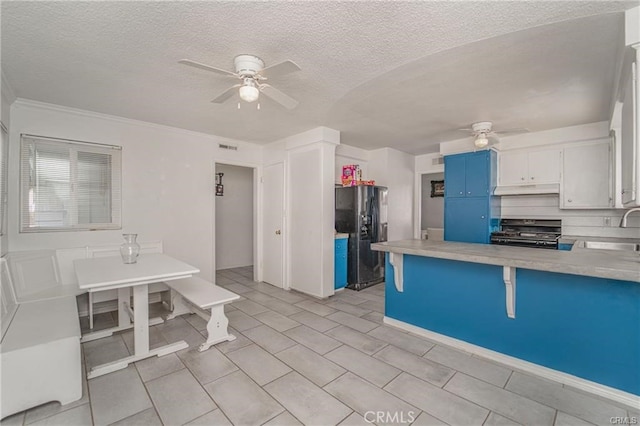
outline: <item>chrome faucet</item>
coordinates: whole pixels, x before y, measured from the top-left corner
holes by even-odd
[[[624,228],[627,227],[627,219],[629,215],[633,212],[640,212],[640,207],[634,207],[636,208],[629,209],[623,216],[619,225],[619,227],[620,227]]]

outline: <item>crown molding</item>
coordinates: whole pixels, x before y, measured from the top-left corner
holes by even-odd
[[[15,93],[4,72],[0,70],[1,78],[1,86],[2,96],[7,100],[9,104],[12,104],[16,99]]]
[[[21,98],[17,98],[13,104],[17,107],[22,107],[59,112],[67,114],[99,119],[118,123],[148,128],[185,136],[194,136],[209,139],[214,143],[235,144],[239,144],[245,146],[253,146],[261,149],[264,146],[250,142],[214,135],[170,126],[106,114],[48,103],[44,102]]]

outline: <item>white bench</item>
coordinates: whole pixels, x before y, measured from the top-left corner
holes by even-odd
[[[54,299],[60,297],[81,295],[87,292],[78,289],[73,262],[76,259],[92,257],[120,256],[118,244],[102,245],[60,249],[9,252],[6,256],[15,291],[15,297],[18,303]],[[79,308],[81,316],[88,315],[90,328],[93,329],[94,304],[102,302],[118,301],[118,296],[116,290],[110,290],[90,294],[79,299]],[[140,243],[142,253],[162,253],[163,245],[161,241]],[[168,293],[169,288],[162,283],[156,283],[149,286],[150,294],[164,292]],[[116,305],[107,303],[101,311],[107,311],[118,309]],[[168,295],[165,301],[162,297],[154,296],[149,302],[163,301],[169,304]]]
[[[5,258],[0,258],[0,277],[1,321],[2,337],[0,343],[0,363],[2,370],[0,385],[0,419],[50,401],[58,401],[64,405],[80,399],[82,394],[80,331],[76,299],[74,294],[41,300],[17,301],[10,273]]]
[[[201,278],[195,276],[187,278],[169,281],[165,282],[172,290],[172,298],[173,310],[171,318],[186,313],[195,313],[207,322],[207,341],[199,346],[199,351],[203,351],[220,342],[235,340],[236,337],[228,333],[228,320],[224,312],[224,305],[237,300],[241,297],[230,291],[220,287]],[[210,308],[210,312],[205,311]]]

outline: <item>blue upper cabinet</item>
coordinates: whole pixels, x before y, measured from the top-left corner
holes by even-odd
[[[491,172],[490,167],[491,153],[494,151],[483,151],[479,152],[473,153],[466,157],[465,170],[465,179],[466,197],[487,196],[490,194],[490,178]]]
[[[445,156],[445,232],[444,239],[448,241],[454,241],[476,243],[489,243],[491,230],[497,226],[500,206],[499,198],[491,196],[496,183],[496,171],[497,157],[495,152],[489,150],[483,151]]]
[[[465,171],[466,159],[464,155],[453,155],[451,156],[445,156],[445,197],[465,197],[466,191],[466,175]]]
[[[445,156],[445,197],[467,197],[486,196],[490,195],[493,186],[495,186],[495,173],[496,155],[494,151],[483,151]]]

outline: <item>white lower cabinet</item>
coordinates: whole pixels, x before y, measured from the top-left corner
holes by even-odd
[[[590,209],[609,208],[613,207],[612,184],[611,138],[605,138],[593,142],[570,146],[564,148],[562,174],[560,186],[560,209]]]

